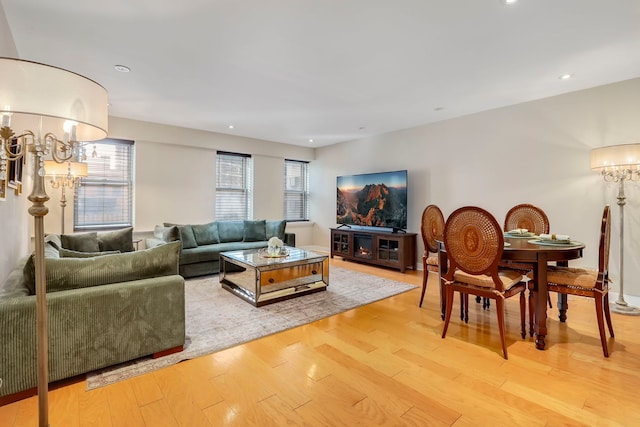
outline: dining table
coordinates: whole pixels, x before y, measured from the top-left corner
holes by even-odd
[[[502,256],[502,260],[532,265],[533,281],[536,290],[534,323],[535,343],[537,349],[544,350],[546,346],[545,340],[547,333],[547,302],[548,298],[547,281],[547,266],[549,262],[554,262],[560,266],[567,266],[569,261],[581,258],[585,247],[584,243],[578,241],[570,240],[566,243],[561,242],[545,241],[533,236],[514,237],[505,233],[504,238],[505,244]],[[446,250],[442,241],[438,241],[439,254],[441,270],[440,275],[444,275],[447,263]],[[566,320],[567,297],[559,295],[558,300],[558,308],[560,312],[560,321]],[[443,299],[443,291],[441,282],[441,307],[443,319],[445,306]]]

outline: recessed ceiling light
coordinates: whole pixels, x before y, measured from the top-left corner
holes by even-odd
[[[229,130],[230,129],[234,129],[234,125],[228,125]]]
[[[503,0],[504,4],[509,5],[515,4],[518,0]]]
[[[116,65],[114,66],[115,70],[116,70],[120,72],[127,73],[131,71],[132,70],[128,67],[124,65]]]
[[[568,80],[572,78],[574,76],[571,74],[566,73],[568,74],[564,74],[560,76],[559,75],[559,79],[564,80]]]
[[[313,143],[315,141],[313,139],[309,139],[308,141],[309,143]]]

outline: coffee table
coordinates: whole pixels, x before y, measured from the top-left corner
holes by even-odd
[[[326,290],[329,283],[329,263],[328,256],[292,247],[285,247],[287,256],[269,257],[262,249],[239,250],[220,253],[220,270],[219,279],[223,288],[257,307],[267,304],[299,296]]]

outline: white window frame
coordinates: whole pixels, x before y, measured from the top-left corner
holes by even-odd
[[[134,180],[134,141],[107,138],[102,140],[86,144],[87,157],[85,161],[88,165],[88,176],[81,179],[81,185],[76,191],[74,199],[74,231],[115,229],[133,226]],[[101,207],[98,211],[95,206]]]
[[[285,159],[284,166],[284,219],[288,221],[309,221],[309,162],[289,159]]]
[[[216,220],[248,220],[252,219],[252,168],[252,157],[246,154],[218,151],[216,155]]]

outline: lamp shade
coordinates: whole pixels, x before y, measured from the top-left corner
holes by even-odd
[[[590,155],[590,163],[591,169],[595,171],[624,169],[635,170],[640,169],[640,143],[601,147],[591,150]]]
[[[46,160],[44,163],[45,175],[57,178],[65,178],[69,177],[71,178],[84,177],[88,176],[88,167],[87,163],[84,163],[72,161],[61,163],[51,160]]]
[[[107,135],[108,121],[108,100],[106,90],[99,84],[78,74],[59,68],[34,62],[10,58],[0,57],[0,114],[3,124],[8,125],[18,134],[28,129],[35,133],[40,132],[43,137],[48,132],[60,137],[69,129],[69,122],[76,125],[75,136],[77,141],[90,141],[102,139]]]

